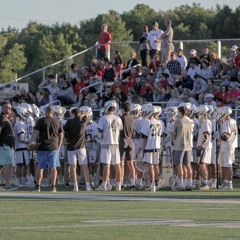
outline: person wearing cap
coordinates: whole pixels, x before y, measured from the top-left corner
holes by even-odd
[[[45,114],[46,116],[38,119],[34,128],[32,136],[29,142],[29,146],[30,145],[36,142],[37,137],[38,137],[40,145],[38,149],[37,156],[38,166],[37,166],[36,189],[37,193],[41,191],[40,186],[43,175],[43,169],[46,169],[47,167],[51,168],[51,174],[52,192],[56,192],[57,167],[61,166],[60,165],[59,158],[59,150],[63,140],[63,129],[62,125],[58,119],[54,118],[54,106],[47,106]]]
[[[237,53],[238,46],[237,45],[233,45],[230,49],[231,50],[231,54],[230,54],[229,58],[233,58],[234,59],[236,57]]]
[[[197,55],[197,51],[195,49],[191,49],[190,52],[190,58],[188,60],[188,64],[186,68],[189,69],[190,67],[190,62],[193,62],[194,61],[196,66],[198,66],[199,67],[201,63],[198,56]]]
[[[96,43],[97,49],[97,59],[104,59],[102,58],[107,57],[109,49],[110,49],[110,44],[112,40],[112,36],[108,31],[108,24],[104,23],[101,27],[102,31],[99,36],[97,44]]]
[[[149,33],[147,39],[147,41],[149,45],[149,50],[150,58],[152,59],[155,54],[160,52],[161,48],[161,43],[162,41],[161,36],[164,32],[160,29],[158,24],[155,20],[152,25],[152,29]]]
[[[173,42],[173,36],[174,32],[173,31],[171,19],[170,21],[169,19],[165,21],[165,25],[166,29],[164,33],[161,35],[162,41],[161,59],[162,62],[168,62],[170,60],[170,56],[171,54],[174,50],[174,46],[172,40]]]
[[[206,105],[210,105],[214,107],[216,107],[216,102],[214,100],[214,95],[210,93],[208,94],[206,94],[205,97],[205,103]]]
[[[188,63],[187,59],[184,54],[183,51],[183,49],[179,48],[177,51],[177,59],[180,63],[181,65],[181,69],[183,69],[181,70],[186,69]]]

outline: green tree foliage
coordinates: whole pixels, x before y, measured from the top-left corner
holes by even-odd
[[[16,77],[21,75],[24,69],[27,62],[27,60],[25,56],[24,55],[24,45],[22,44],[18,44],[16,43],[7,53],[2,60],[1,65],[1,70],[0,74],[1,82],[8,82],[16,78]]]

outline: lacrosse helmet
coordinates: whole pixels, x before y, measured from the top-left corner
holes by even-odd
[[[30,104],[26,103],[21,103],[21,107],[25,108],[27,110],[27,114],[28,112],[29,114],[33,113],[32,108],[32,107]]]
[[[207,105],[208,109],[208,113],[209,115],[213,115],[214,111],[214,107],[211,105]]]
[[[19,106],[16,108],[17,115],[21,116],[20,117],[25,119],[26,118],[27,110],[25,107]]]
[[[150,103],[145,103],[147,104],[143,104],[141,108],[142,116],[145,117],[148,115],[149,111],[149,108],[150,110],[151,106],[154,106]]]
[[[152,105],[149,107],[148,116],[148,117],[154,114],[160,115],[162,111],[160,106],[156,106]]]
[[[66,108],[59,105],[55,105],[54,107],[54,111],[55,117],[59,119],[63,119],[66,112]]]
[[[165,112],[167,119],[171,119],[172,117],[177,116],[178,112],[178,111],[177,107],[171,106],[173,107],[167,107],[165,110]]]
[[[178,108],[181,107],[186,107],[189,111],[191,108],[191,103],[187,102],[185,102],[187,103],[183,102],[179,104]]]
[[[227,116],[232,114],[232,108],[227,106],[225,106],[221,108],[220,113],[220,118],[224,118],[227,117]]]
[[[137,116],[141,111],[141,105],[139,104],[132,104],[131,106],[131,110],[130,111],[133,116]]]
[[[32,109],[32,113],[35,114],[35,115],[38,119],[40,115],[40,111],[38,107],[34,104],[31,105]]]
[[[117,102],[114,100],[111,100],[107,101],[104,105],[105,111],[109,111],[107,110],[111,107],[115,107],[113,108],[117,109]]]
[[[194,114],[197,113],[197,106],[193,104],[191,104],[190,111],[190,117],[193,117]]]
[[[79,108],[80,111],[87,114],[87,117],[91,117],[93,114],[92,109],[90,107],[86,106],[83,106]]]
[[[198,105],[198,110],[197,111],[199,115],[202,115],[207,114],[209,109],[207,105],[200,105],[199,107]]]

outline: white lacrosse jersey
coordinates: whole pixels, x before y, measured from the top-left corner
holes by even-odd
[[[20,141],[20,134],[24,134],[24,138],[27,138],[27,127],[25,123],[23,121],[19,120],[20,121],[17,121],[14,127],[15,137],[15,149],[20,149],[22,148],[27,149],[28,144]]]
[[[98,128],[99,129],[103,131],[103,136],[102,140],[101,145],[116,144],[118,145],[119,143],[119,136],[120,132],[123,128],[122,121],[120,117],[119,117],[115,115],[111,114],[109,115],[105,115],[99,119]]]
[[[86,128],[86,144],[87,150],[97,150],[98,148],[98,143],[94,140],[96,137],[98,133],[98,124],[94,122],[91,122]]]
[[[31,138],[33,131],[33,127],[35,126],[35,122],[32,116],[28,116],[25,122],[26,122],[27,130],[27,135],[28,139],[32,139]]]
[[[212,148],[212,124],[210,120],[208,119],[203,119],[203,121],[201,122],[199,122],[199,129],[198,133],[197,146],[201,146],[203,141],[205,140],[207,142],[203,145],[205,145],[205,148]],[[208,135],[206,140],[203,133],[207,133],[208,131],[209,135]]]
[[[146,121],[143,124],[140,132],[147,137],[147,144],[145,148],[147,150],[156,149],[160,149],[161,141],[161,136],[164,131],[164,126],[162,121],[155,119],[150,119]]]
[[[229,119],[224,121],[221,127],[221,135],[225,135],[223,134],[225,133],[229,134],[229,137],[227,141],[225,141],[221,140],[220,152],[221,151],[228,151],[232,153],[233,153],[238,146],[238,131],[236,121],[233,119]]]

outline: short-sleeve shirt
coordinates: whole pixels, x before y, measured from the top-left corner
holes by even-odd
[[[63,129],[61,124],[60,121],[52,117],[46,117],[38,119],[35,126],[33,128],[39,132],[39,143],[41,143],[41,144],[38,150],[43,151],[49,151],[58,150],[59,146],[58,147],[59,139],[59,134],[63,132]]]
[[[88,120],[85,118],[80,118],[80,116],[76,116],[75,118],[71,119],[68,120],[64,126],[65,136],[66,134],[68,144],[67,146],[67,150],[69,151],[73,151],[81,148],[85,148],[86,146],[86,128],[88,124]]]
[[[1,112],[0,119],[0,146],[3,146],[4,144],[12,148],[13,146],[14,148],[15,137],[13,128],[11,123],[7,117],[2,113]]]
[[[27,143],[21,142],[20,139],[20,135],[23,134],[25,135],[23,136],[27,138],[27,125],[22,121],[17,121],[14,127],[15,135],[16,135],[15,140],[15,149],[27,149]]]
[[[99,129],[103,131],[103,138],[101,144],[102,145],[108,145],[110,144],[119,145],[119,138],[120,132],[123,128],[122,122],[121,118],[115,115],[111,114],[109,115],[105,115],[99,119],[98,128]]]
[[[161,141],[161,136],[164,130],[164,126],[162,121],[155,119],[152,119],[144,121],[140,132],[143,138],[147,138],[147,143],[145,149],[146,150],[151,150],[160,149]]]
[[[98,42],[101,44],[104,44],[112,40],[112,35],[108,32],[101,32],[99,36]],[[100,49],[107,49],[110,47],[107,45],[103,45],[105,46],[101,46]]]
[[[192,139],[193,125],[191,121],[187,118],[180,118],[175,121],[174,127],[174,131],[176,135],[176,140],[175,138],[173,149],[177,151],[191,151],[192,149]]]
[[[87,149],[90,150],[94,150],[98,149],[99,144],[95,141],[91,140],[95,138],[96,138],[98,131],[98,124],[94,122],[93,122],[89,124],[88,124],[86,128],[86,133]]]
[[[212,124],[210,120],[209,119],[205,119],[201,122],[199,122],[199,128],[197,144],[199,146],[201,146],[202,143],[205,139],[204,134],[207,133],[209,134],[207,138],[207,140],[205,144],[205,148],[212,148]]]

